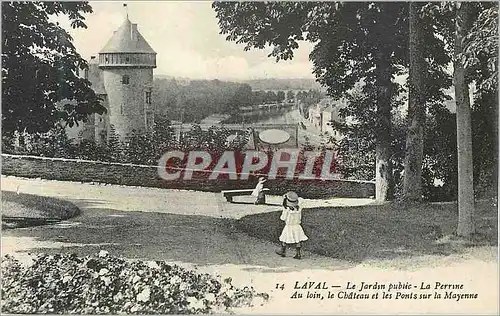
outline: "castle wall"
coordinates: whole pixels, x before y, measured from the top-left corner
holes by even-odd
[[[101,101],[103,106],[107,109],[107,113],[101,114],[103,115],[98,114],[94,114],[94,123],[92,127],[93,138],[96,142],[100,143],[104,143],[107,141],[109,126],[109,108],[108,99],[106,95],[100,95],[104,99]]]
[[[108,105],[108,112],[109,124],[113,125],[115,131],[122,140],[134,130],[141,133],[146,131],[146,119],[150,127],[153,123],[152,113],[153,109],[152,105],[146,105],[146,91],[151,91],[153,82],[153,68],[106,68],[101,70],[103,71],[104,86],[107,93]],[[122,82],[126,74],[128,77],[128,84]],[[147,118],[146,112],[151,113]]]

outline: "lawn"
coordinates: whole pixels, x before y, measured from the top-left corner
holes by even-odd
[[[456,229],[458,217],[457,203],[436,203],[407,206],[395,203],[354,207],[336,207],[303,209],[302,225],[309,239],[304,246],[308,251],[335,258],[355,262],[360,262],[367,259],[391,259],[397,257],[408,257],[433,254],[446,255],[458,252],[470,246],[498,246],[498,213],[496,199],[476,202],[475,220],[477,231],[471,243],[464,245],[457,242],[453,235]],[[277,242],[284,224],[279,219],[280,211],[246,216],[239,220],[239,228],[252,236]]]
[[[1,200],[2,204],[2,223],[4,227],[17,227],[42,224],[49,221],[65,220],[80,214],[80,209],[70,202],[53,198],[7,191],[1,191],[2,195]]]

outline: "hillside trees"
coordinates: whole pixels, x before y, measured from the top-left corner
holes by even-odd
[[[176,80],[164,79],[155,79],[153,83],[153,99],[157,102],[156,111],[157,116],[169,117],[173,118],[177,118],[181,116],[181,100],[183,100],[182,91]]]
[[[240,107],[252,105],[253,95],[251,88],[248,84],[242,84],[231,82],[225,82],[217,80],[194,80],[186,85],[182,85],[171,79],[155,79],[154,86],[155,100],[158,100],[157,114],[167,117],[172,120],[177,120],[185,122],[197,122],[212,114],[219,113],[223,113],[232,114],[237,113]]]
[[[278,97],[276,93],[274,91],[268,90],[270,91],[266,91],[266,98],[265,102],[268,103],[276,103],[278,101]]]
[[[280,91],[277,92],[277,101],[280,102],[284,102],[286,97],[285,92],[280,90]]]
[[[390,199],[393,193],[392,170],[392,154],[391,115],[394,93],[398,89],[392,78],[402,70],[397,65],[403,64],[406,57],[407,27],[407,3],[323,3],[297,2],[253,3],[215,2],[213,6],[216,12],[222,34],[226,34],[228,40],[246,44],[245,50],[253,48],[264,49],[268,44],[273,48],[269,56],[285,60],[293,58],[293,50],[299,46],[299,42],[305,40],[316,43],[310,57],[314,65],[314,73],[319,82],[328,88],[328,93],[334,97],[343,96],[360,80],[365,82],[365,92],[375,101],[371,104],[376,110],[376,198],[380,201]]]
[[[90,113],[104,113],[105,109],[100,103],[99,98],[90,87],[90,82],[77,76],[79,71],[88,65],[73,46],[71,36],[58,24],[50,21],[49,17],[55,15],[64,15],[68,17],[73,28],[86,28],[82,13],[92,12],[91,6],[86,2],[2,2],[2,134],[11,134],[15,131],[31,133],[38,132],[47,132],[61,120],[71,126],[86,119]]]
[[[232,98],[231,98],[223,111],[223,113],[231,115],[235,115],[239,113],[240,108],[247,107],[252,105],[253,94],[252,89],[248,84],[244,84],[237,87]]]

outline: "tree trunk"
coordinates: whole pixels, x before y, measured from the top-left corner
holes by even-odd
[[[403,199],[410,201],[422,201],[422,176],[423,144],[425,120],[425,96],[424,92],[425,88],[424,78],[426,71],[426,63],[423,54],[423,37],[422,30],[423,26],[419,14],[422,4],[417,2],[410,2],[410,9],[409,20],[410,28],[409,50],[410,56],[409,84],[408,129],[406,139],[406,145],[404,165],[404,176]]]
[[[469,88],[465,78],[465,68],[459,56],[462,52],[462,43],[467,31],[467,23],[469,3],[459,1],[456,19],[456,28],[454,68],[454,79],[457,119],[457,135],[458,157],[458,210],[459,214],[457,231],[457,235],[468,238],[474,231],[474,224],[473,220],[474,206],[473,173],[472,150],[471,115],[469,95]]]
[[[388,55],[382,50],[378,52],[376,68],[377,76],[376,80],[377,96],[377,117],[376,150],[376,199],[379,203],[393,198],[393,191],[392,162],[391,129],[392,125],[391,120],[391,74],[390,63],[388,59]]]

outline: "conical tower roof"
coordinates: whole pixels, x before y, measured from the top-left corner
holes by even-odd
[[[143,53],[156,54],[156,53],[139,32],[137,28],[137,24],[132,24],[127,15],[127,17],[123,24],[116,30],[111,38],[100,52],[100,54],[107,53]]]

